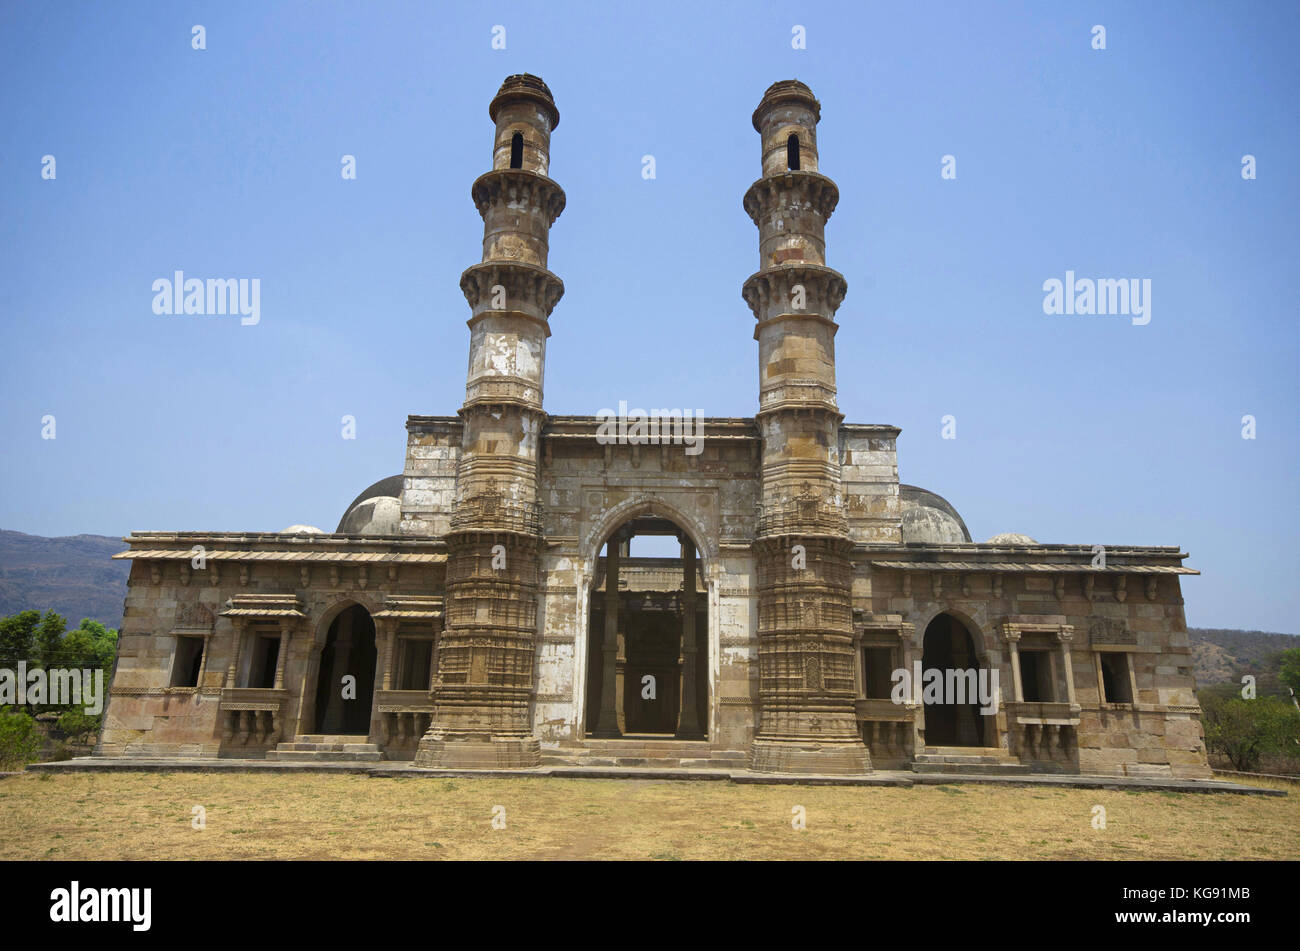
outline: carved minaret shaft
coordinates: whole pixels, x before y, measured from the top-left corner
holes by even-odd
[[[852,569],[840,480],[834,351],[835,313],[847,290],[843,275],[825,266],[825,225],[839,200],[836,184],[818,172],[816,132],[821,107],[808,87],[797,81],[782,81],[768,88],[752,119],[762,139],[762,177],[745,193],[744,206],[760,231],[760,270],[744,282],[743,295],[757,319],[755,334],[760,346],[760,404],[757,418],[762,439],[762,509],[755,544],[759,606],[760,722],[750,755],[753,769],[787,772],[858,773],[871,769],[856,723],[851,589]]]
[[[538,447],[543,420],[543,373],[549,314],[564,292],[562,282],[547,269],[549,229],[564,208],[565,192],[548,177],[550,135],[560,119],[550,91],[539,78],[525,74],[507,77],[488,110],[496,126],[493,169],[474,182],[471,195],[484,221],[483,262],[464,271],[460,284],[471,307],[471,342],[456,501],[448,542],[446,629],[439,643],[434,717],[416,755],[417,765],[451,767],[531,767],[539,762],[539,745],[532,733],[529,713],[537,618],[540,534],[537,488]]]

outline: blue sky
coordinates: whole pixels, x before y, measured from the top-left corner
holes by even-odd
[[[301,521],[331,530],[359,489],[402,468],[407,414],[453,414],[463,399],[468,337],[459,273],[480,259],[482,226],[468,190],[492,159],[487,105],[504,75],[528,70],[545,78],[562,111],[550,168],[569,200],[552,233],[551,266],[568,288],[552,319],[545,401],[550,413],[590,413],[615,404],[698,407],[710,415],[753,415],[757,398],[757,348],[740,284],[758,267],[757,234],[740,201],[761,167],[750,114],[771,81],[799,77],[821,98],[820,167],[842,190],[827,232],[828,262],[849,280],[837,341],[840,404],[849,421],[898,424],[900,478],[947,496],[978,539],[1017,530],[1045,542],[1182,545],[1203,575],[1184,582],[1189,624],[1299,631],[1297,519],[1297,108],[1300,7],[1283,3],[1004,4],[162,3],[6,4],[0,11],[0,299],[2,324],[0,527],[47,535],[159,529],[276,530]],[[262,321],[154,315],[151,282],[179,268],[190,276],[260,278]],[[1043,314],[1044,280],[1077,275],[1152,280],[1151,321]],[[341,179],[342,155],[356,155],[357,180]],[[356,416],[357,439],[341,439],[342,415]],[[940,179],[943,155],[956,156],[956,180]],[[1106,50],[1091,49],[1092,25],[1106,26]],[[656,156],[657,179],[642,180],[642,155]],[[941,417],[955,415],[957,439],[941,439]],[[1258,179],[1242,180],[1244,154],[1256,156]],[[192,25],[206,27],[206,50],[191,49]],[[807,50],[791,49],[793,25],[806,27]],[[1257,439],[1240,437],[1245,414],[1256,417]],[[41,179],[45,154],[56,156],[56,179]],[[496,24],[506,27],[506,50],[490,48]],[[56,439],[41,439],[44,415],[55,415]]]

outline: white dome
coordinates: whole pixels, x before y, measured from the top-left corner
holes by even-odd
[[[368,535],[395,535],[400,533],[401,511],[400,498],[389,496],[373,496],[357,503],[346,513],[339,527],[341,533]]]
[[[1039,543],[1035,539],[1020,533],[1000,533],[988,539],[984,544],[999,545],[1036,545]]]
[[[322,530],[314,526],[299,524],[295,524],[284,529],[279,533],[284,534],[324,534]]]
[[[966,526],[958,512],[948,501],[934,493],[911,485],[900,484],[899,490],[902,542],[909,544],[957,544],[970,543],[972,539]]]

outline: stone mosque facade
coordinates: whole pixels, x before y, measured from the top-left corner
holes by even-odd
[[[761,141],[761,176],[745,192],[742,205],[758,229],[760,265],[740,291],[754,314],[760,380],[756,416],[699,420],[702,443],[686,452],[674,419],[657,420],[660,438],[610,440],[605,417],[549,415],[543,404],[544,356],[563,282],[547,268],[550,230],[565,206],[565,192],[549,175],[551,137],[561,118],[551,93],[536,76],[509,76],[488,107],[495,129],[491,166],[470,191],[484,222],[482,257],[459,280],[469,305],[470,355],[465,401],[455,416],[409,416],[404,469],[363,491],[333,533],[298,525],[277,533],[139,532],[126,538],[131,569],[118,657],[97,756],[347,762],[403,760],[428,768],[526,769],[547,766],[667,766],[846,776],[888,771],[1209,777],[1180,587],[1185,555],[1178,548],[1044,544],[1011,533],[974,544],[959,513],[939,495],[899,482],[896,426],[845,422],[837,402],[834,343],[846,279],[826,263],[825,227],[839,199],[836,183],[818,170],[819,103],[804,83],[783,80],[768,88],[751,119]],[[970,697],[894,686],[896,671],[997,672],[999,688],[993,709]],[[680,542],[680,557],[633,557],[631,539],[650,534]]]

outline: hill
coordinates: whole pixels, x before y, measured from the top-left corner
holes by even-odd
[[[1229,682],[1239,682],[1243,675],[1252,674],[1258,677],[1266,671],[1269,657],[1284,650],[1300,647],[1300,636],[1290,634],[1249,630],[1188,628],[1188,632],[1195,666],[1198,686]]]
[[[120,628],[129,567],[129,562],[111,560],[111,556],[127,548],[120,538],[87,534],[49,538],[0,529],[0,616],[11,615],[27,609],[52,609],[63,615],[73,627],[86,616],[113,628]]]

